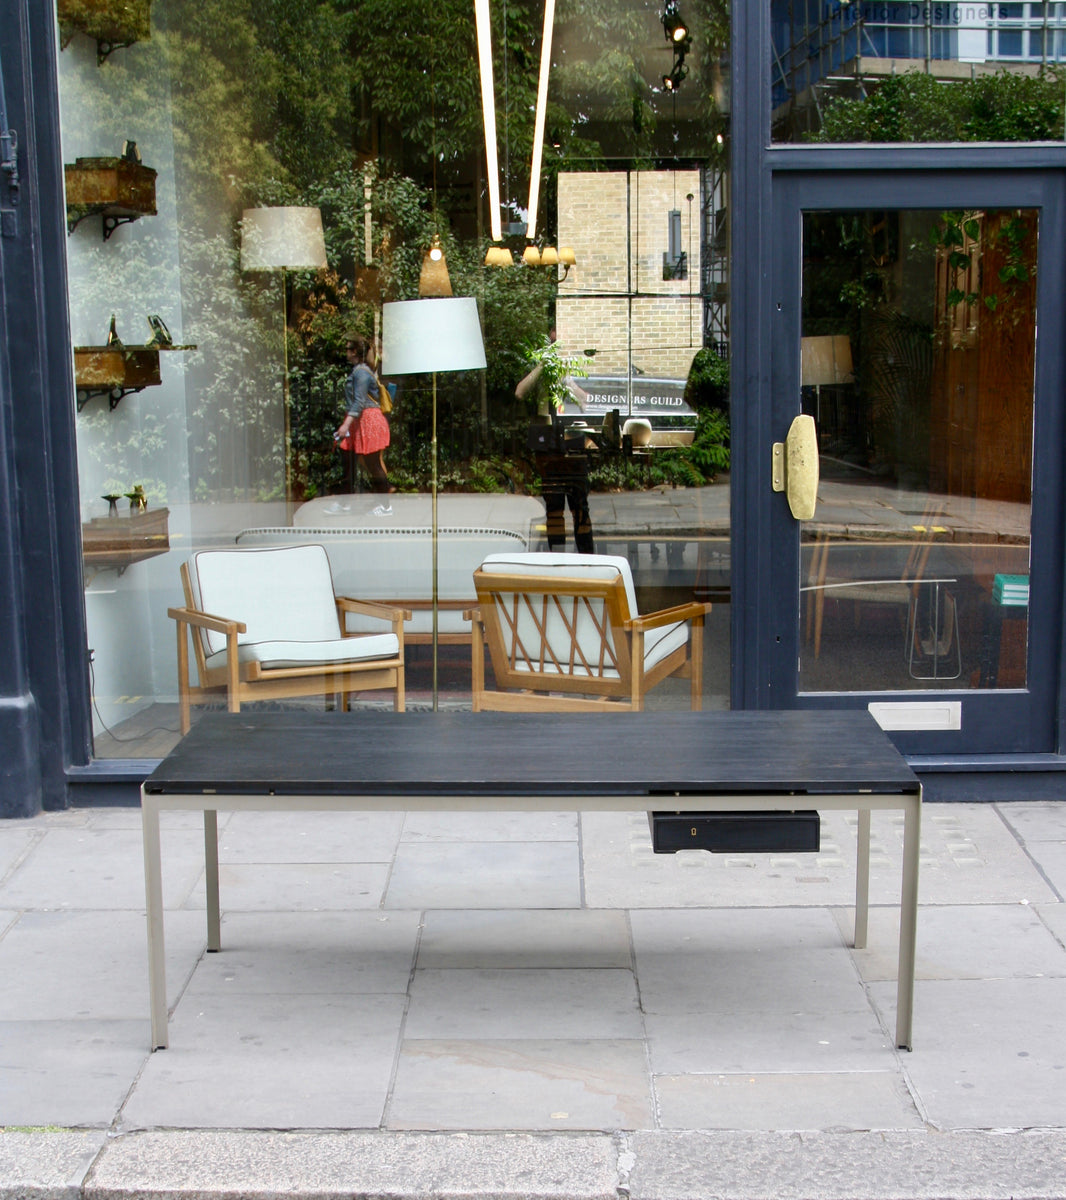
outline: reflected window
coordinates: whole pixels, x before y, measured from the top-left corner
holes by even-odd
[[[1063,102],[1066,97],[1066,6],[1058,3],[967,4],[851,3],[770,0],[772,39],[772,135],[774,142],[921,142],[1061,140],[1064,136]]]
[[[817,423],[822,475],[817,516],[803,526],[800,680],[805,692],[1025,687],[1027,675],[1029,559],[1035,352],[1038,215],[1031,210],[807,212],[804,217],[801,371],[802,405]]]

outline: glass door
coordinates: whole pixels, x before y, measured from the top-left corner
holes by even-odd
[[[1035,175],[1010,183],[973,177],[907,180],[789,178],[778,194],[777,294],[782,297],[774,350],[774,441],[801,412],[814,420],[819,474],[816,505],[797,518],[779,495],[771,518],[778,579],[794,583],[774,604],[775,625],[789,629],[775,662],[774,691],[803,706],[869,706],[902,747],[916,753],[1036,751],[1053,749],[1055,667],[1059,646],[1056,594],[1061,587],[1061,335],[1061,311],[1046,278],[1063,258],[1057,181]]]

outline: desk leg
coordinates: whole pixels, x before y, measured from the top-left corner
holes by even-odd
[[[221,948],[218,843],[217,811],[204,809],[205,868],[206,905],[207,917],[207,952],[218,952]]]
[[[864,949],[867,945],[870,871],[871,821],[871,809],[861,807],[858,811],[858,844],[857,851],[854,949]]]
[[[151,1050],[166,1048],[168,1043],[163,905],[162,890],[159,812],[153,800],[142,791],[142,829],[144,853],[151,1030]]]
[[[912,1024],[915,977],[921,806],[921,792],[915,795],[906,797],[907,804],[904,816],[903,866],[900,914],[900,935],[897,992],[896,1044],[898,1048],[910,1050],[912,1046]]]

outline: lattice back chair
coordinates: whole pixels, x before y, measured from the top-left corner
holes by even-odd
[[[638,612],[631,570],[626,558],[592,554],[517,553],[490,555],[473,575],[479,608],[471,612],[473,633],[472,668],[474,711],[581,711],[642,710],[646,694],[668,676],[690,677],[690,703],[693,711],[702,708],[703,625],[711,604],[692,601],[647,615]],[[485,687],[485,645],[488,650],[496,687]]]

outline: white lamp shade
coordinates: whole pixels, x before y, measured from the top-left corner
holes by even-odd
[[[316,269],[328,266],[320,210],[315,207],[281,207],[244,209],[241,231],[241,270]]]
[[[853,381],[853,369],[850,342],[848,335],[821,335],[801,338],[801,386],[816,386],[848,383]]]
[[[486,368],[483,339],[476,301],[473,297],[450,297],[384,303],[382,313],[382,373],[389,376]]]

